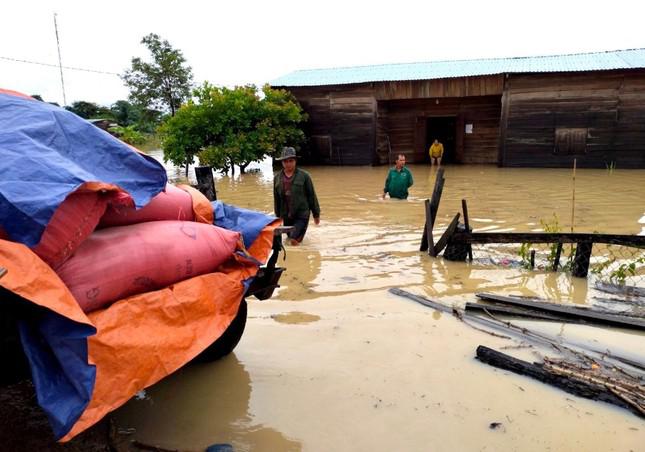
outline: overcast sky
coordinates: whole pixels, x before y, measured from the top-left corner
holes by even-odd
[[[157,33],[182,52],[192,68],[197,84],[205,80],[218,85],[262,84],[297,69],[303,69],[455,59],[544,55],[614,50],[645,47],[643,11],[640,1],[498,1],[494,0],[424,1],[393,0],[388,2],[339,0],[194,1],[190,0],[160,1],[66,1],[6,0],[1,8],[3,20],[0,29],[0,87],[43,96],[45,100],[63,103],[59,68],[11,61],[7,58],[57,65],[58,59],[53,14],[57,13],[62,62],[66,66],[120,73],[127,69],[133,56],[148,56],[140,38],[149,33]],[[80,99],[107,105],[127,97],[127,91],[118,76],[63,69],[67,105]]]

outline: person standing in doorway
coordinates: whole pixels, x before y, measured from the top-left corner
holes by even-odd
[[[435,139],[429,149],[429,153],[430,157],[431,165],[436,164],[440,167],[444,149],[443,144],[438,141],[438,139]]]
[[[384,199],[389,192],[390,198],[407,199],[408,195],[408,188],[413,185],[413,180],[412,173],[405,167],[406,159],[404,154],[398,154],[394,167],[389,170],[384,186],[382,198]]]
[[[320,222],[320,209],[312,180],[308,172],[298,168],[296,162],[297,155],[294,147],[284,147],[281,156],[274,160],[281,162],[283,169],[274,175],[274,211],[276,216],[282,219],[285,226],[293,226],[293,230],[288,233],[290,245],[298,245],[303,239],[307,230],[311,213],[317,226]]]

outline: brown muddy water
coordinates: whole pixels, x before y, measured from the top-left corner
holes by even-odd
[[[436,169],[411,165],[415,183],[407,201],[379,200],[387,168],[310,167],[322,210],[320,227],[312,224],[301,247],[286,247],[285,273],[274,296],[268,301],[249,300],[249,317],[244,335],[233,354],[216,363],[189,366],[150,388],[117,411],[114,417],[119,431],[143,443],[169,449],[199,451],[214,443],[229,443],[238,451],[401,451],[510,450],[537,451],[644,450],[645,422],[628,412],[602,403],[575,397],[532,380],[489,367],[473,359],[479,343],[498,349],[518,343],[478,332],[454,318],[386,292],[395,286],[445,303],[462,305],[480,291],[535,296],[584,305],[593,303],[598,294],[594,278],[581,279],[542,270],[528,271],[514,265],[518,251],[502,247],[474,248],[474,263],[448,262],[419,252],[424,200],[431,195]],[[552,220],[555,214],[563,230],[570,230],[572,181],[570,169],[504,169],[488,166],[448,166],[435,234],[439,234],[467,198],[472,227],[480,231],[539,231],[541,220]],[[577,170],[576,181],[574,231],[637,234],[645,229],[645,171]],[[523,322],[551,334],[645,360],[645,335],[624,330],[575,325]],[[255,173],[217,179],[218,198],[228,203],[267,212],[272,212],[272,178],[270,162],[263,162]],[[537,357],[527,348],[516,356],[530,360]],[[488,428],[494,422],[502,423],[498,429]],[[169,167],[171,177],[178,173]]]

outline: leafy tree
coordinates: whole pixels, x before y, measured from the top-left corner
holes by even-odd
[[[119,100],[112,104],[110,108],[112,115],[118,124],[122,126],[129,126],[137,123],[141,120],[142,116],[141,108],[138,107],[125,100]]]
[[[263,96],[258,95],[256,87],[252,85],[231,89],[223,87],[215,87],[206,83],[195,91],[195,99],[184,106],[160,128],[164,158],[176,164],[190,165],[194,162],[194,157],[198,155],[201,162],[223,171],[233,170],[236,164],[242,173],[251,162],[261,160],[266,155],[273,155],[276,151],[286,145],[296,145],[304,140],[304,134],[298,125],[307,118],[300,106],[291,94],[283,90],[275,90],[266,85],[262,90]]]
[[[89,119],[97,116],[99,110],[99,106],[95,103],[84,101],[75,101],[69,106],[64,106],[65,109],[72,112],[81,117],[85,119]]]
[[[109,108],[104,107],[92,102],[82,101],[74,101],[71,106],[64,106],[65,109],[72,112],[85,119],[100,118],[113,119],[112,113]]]
[[[163,40],[156,34],[149,34],[142,39],[141,43],[147,47],[152,57],[152,63],[146,62],[137,57],[131,60],[132,67],[120,76],[130,91],[130,100],[144,108],[157,108],[168,111],[173,116],[184,101],[189,98],[192,79],[192,70],[190,66],[186,65],[186,61],[181,51],[174,49],[167,40]]]
[[[146,142],[146,137],[140,132],[136,129],[135,125],[130,125],[128,126],[114,126],[109,128],[109,132],[116,136],[123,141],[129,144],[134,145],[138,145],[142,144]]]

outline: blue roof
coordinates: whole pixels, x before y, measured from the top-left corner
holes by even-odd
[[[615,51],[548,56],[504,58],[407,63],[306,70],[299,70],[273,80],[270,85],[288,87],[334,85],[387,81],[423,80],[488,75],[508,73],[573,72],[607,70],[645,68],[645,48]]]

